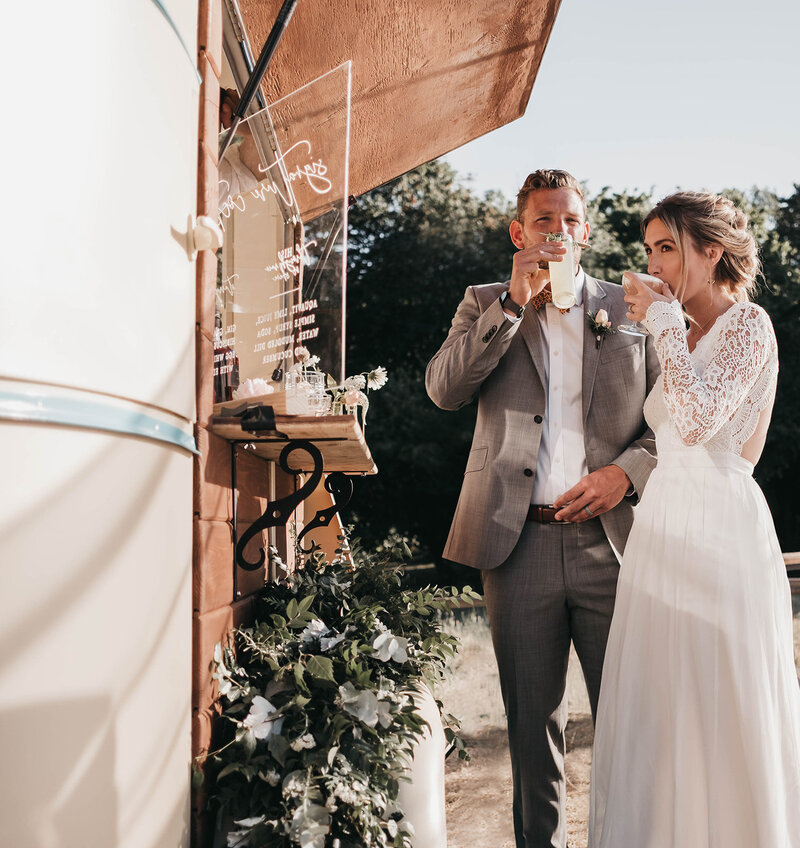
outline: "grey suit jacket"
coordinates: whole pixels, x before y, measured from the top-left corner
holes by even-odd
[[[496,568],[511,554],[524,526],[532,494],[547,397],[544,381],[544,355],[535,311],[529,307],[520,322],[507,321],[498,299],[508,287],[508,282],[469,287],[457,310],[448,337],[427,366],[426,385],[430,398],[442,409],[458,409],[478,394],[477,422],[458,503],[444,552],[445,558],[481,569]],[[582,398],[586,460],[590,472],[613,463],[628,473],[636,493],[600,517],[607,538],[621,555],[633,520],[633,506],[655,464],[655,441],[643,418],[643,403],[660,370],[651,339],[617,333],[602,337],[599,348],[587,322],[584,326]],[[627,321],[622,287],[585,276],[583,313],[605,308],[614,327]]]

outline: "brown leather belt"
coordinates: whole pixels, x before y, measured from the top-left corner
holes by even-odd
[[[528,511],[527,520],[545,524],[569,524],[570,522],[555,520],[555,514],[559,510],[550,505],[543,505],[531,504]]]

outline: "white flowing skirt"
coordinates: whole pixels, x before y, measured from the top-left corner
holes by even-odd
[[[693,449],[660,455],[637,511],[620,570],[617,599],[604,665],[593,754],[589,848],[798,848],[800,844],[800,689],[794,664],[791,601],[785,567],[766,500],[752,477],[753,466],[741,457]]]

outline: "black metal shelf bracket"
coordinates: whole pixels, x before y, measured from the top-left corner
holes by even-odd
[[[318,511],[312,520],[307,523],[297,538],[297,543],[303,553],[309,554],[314,548],[313,539],[311,545],[305,549],[300,543],[304,536],[314,529],[328,526],[335,515],[350,502],[353,490],[353,480],[340,471],[329,474],[325,482],[325,489],[332,495],[333,504],[329,507]]]
[[[234,591],[238,598],[238,581],[235,573],[237,568],[252,572],[264,566],[266,561],[265,549],[261,548],[257,559],[250,561],[245,557],[245,549],[249,542],[265,529],[286,525],[295,509],[315,491],[323,477],[323,458],[319,449],[312,442],[305,440],[291,440],[285,445],[279,457],[279,465],[286,473],[296,475],[303,473],[309,474],[304,484],[287,496],[268,503],[262,516],[254,521],[239,538],[237,531],[236,494],[234,490],[234,532],[235,536],[234,573]],[[325,481],[324,487],[332,496],[333,504],[316,512],[315,516],[306,524],[296,540],[301,552],[308,554],[313,550],[313,543],[306,549],[299,542],[314,529],[328,526],[336,514],[348,504],[352,496],[353,488],[352,478],[342,472],[330,472]],[[312,472],[304,472],[290,463],[290,456],[297,451],[302,451],[310,457],[313,463]],[[235,480],[235,444],[232,453]]]
[[[238,538],[235,548],[235,565],[247,571],[254,571],[264,566],[266,558],[264,548],[260,550],[258,559],[252,563],[244,556],[244,548],[260,532],[272,527],[284,526],[294,511],[317,487],[323,476],[323,458],[321,452],[312,442],[305,440],[294,440],[287,443],[281,452],[279,459],[280,467],[287,473],[297,475],[303,470],[289,464],[289,456],[296,451],[303,451],[310,456],[313,462],[313,469],[304,484],[294,492],[282,498],[268,503],[263,515],[258,519]]]

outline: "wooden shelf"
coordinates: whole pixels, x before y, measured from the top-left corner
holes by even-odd
[[[353,474],[373,475],[377,473],[377,468],[366,443],[362,429],[354,415],[299,416],[276,413],[275,418],[277,432],[269,431],[254,433],[242,429],[239,416],[213,415],[209,422],[209,430],[227,440],[248,442],[254,445],[253,453],[267,460],[277,461],[288,440],[306,440],[312,442],[322,453],[325,473],[336,471]],[[288,457],[289,464],[303,472],[313,471],[313,462],[305,452],[297,450]],[[282,438],[278,433],[282,433],[286,438]]]
[[[233,400],[217,403],[213,405],[213,414],[216,415],[220,414],[222,410],[240,407],[244,404],[251,406],[262,404],[272,406],[276,414],[286,414],[286,392],[283,390],[277,390],[268,394],[248,397],[243,399]]]

